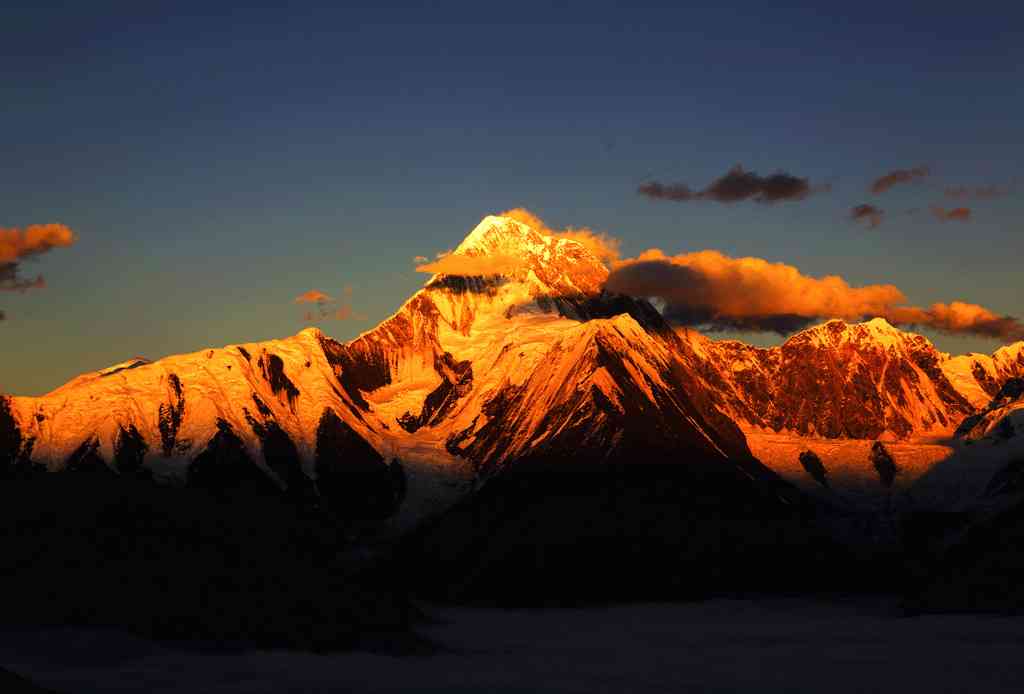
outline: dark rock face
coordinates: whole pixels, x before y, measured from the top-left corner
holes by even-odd
[[[182,385],[179,378],[173,373],[168,375],[168,390],[169,402],[160,404],[158,411],[158,423],[161,434],[163,452],[165,456],[170,456],[175,447],[177,433],[180,427],[185,407],[185,402]]]
[[[968,438],[979,433],[974,430],[986,421],[988,415],[1004,407],[1011,405],[1024,397],[1024,378],[1013,377],[1006,380],[1003,385],[995,389],[993,398],[987,406],[979,412],[963,419],[953,435],[957,438]],[[1012,438],[1017,433],[1009,419],[1003,419],[997,426],[994,434],[1004,439]]]
[[[872,446],[869,456],[870,461],[875,468],[879,476],[880,482],[884,487],[891,488],[899,471],[899,469],[891,455],[882,442],[876,441]]]
[[[148,450],[148,446],[134,425],[130,424],[127,428],[119,426],[119,431],[114,444],[114,463],[117,470],[123,474],[135,474],[141,471],[145,454]]]
[[[426,397],[419,415],[415,416],[408,412],[398,419],[400,425],[411,433],[422,427],[440,422],[454,407],[460,398],[472,388],[473,379],[472,364],[468,361],[457,362],[450,353],[446,352],[441,356],[435,359],[434,368],[442,376],[442,382]]]
[[[0,475],[13,467],[22,449],[22,439],[20,431],[12,415],[8,399],[0,395]]]
[[[84,441],[68,458],[64,464],[63,469],[69,473],[75,474],[88,473],[92,474],[101,473],[113,474],[112,472],[98,452],[100,442],[94,438]]]
[[[283,484],[288,494],[295,498],[311,501],[315,495],[314,483],[303,472],[299,454],[294,442],[273,418],[272,413],[255,394],[252,394],[258,411],[263,416],[262,420],[256,418],[247,409],[243,409],[247,422],[260,441],[265,462]]]
[[[798,459],[801,465],[808,474],[819,484],[825,488],[829,488],[829,484],[827,475],[827,471],[819,456],[812,451],[807,450],[800,453]]]
[[[189,464],[187,482],[189,487],[205,489],[222,496],[228,493],[242,490],[260,496],[276,492],[268,477],[260,471],[249,457],[242,442],[232,429],[229,423],[221,419],[217,423],[218,431],[199,455]]]
[[[259,358],[257,363],[261,370],[264,378],[270,386],[275,395],[284,394],[294,411],[294,401],[300,394],[298,389],[285,373],[283,360],[277,355],[267,353]]]
[[[325,408],[318,427],[315,468],[317,476],[317,488],[331,511],[343,517],[354,519],[379,520],[394,514],[400,505],[404,486],[385,462],[381,455],[330,408]]]

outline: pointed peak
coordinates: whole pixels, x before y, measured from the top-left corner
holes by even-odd
[[[507,216],[488,215],[470,232],[452,253],[473,255],[480,254],[532,255],[541,253],[556,240],[522,222]]]
[[[889,321],[882,317],[876,317],[862,323],[860,324],[877,330],[894,331],[899,331],[896,327],[892,325]]]

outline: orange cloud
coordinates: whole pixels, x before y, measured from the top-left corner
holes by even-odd
[[[0,228],[0,290],[21,292],[46,287],[46,282],[41,275],[28,279],[23,278],[20,273],[22,261],[44,254],[55,248],[72,246],[77,240],[76,234],[69,228],[62,224],[29,225],[25,229],[9,228]],[[5,320],[5,314],[0,320]]]
[[[303,315],[305,322],[317,322],[328,319],[341,320],[363,320],[367,317],[354,311],[350,301],[352,293],[352,288],[349,284],[342,289],[346,300],[340,301],[319,290],[310,290],[298,296],[293,302],[300,304],[316,304],[316,310],[306,311]]]
[[[927,309],[912,307],[893,309],[888,319],[894,323],[925,326],[948,333],[966,333],[1010,340],[1024,340],[1024,324],[1011,316],[1001,316],[977,304],[955,301],[949,304],[936,303]]]
[[[867,204],[862,204],[851,208],[850,217],[853,221],[858,222],[862,221],[866,222],[868,227],[874,229],[880,225],[885,214],[883,210],[873,205]]]
[[[503,212],[501,216],[510,218],[522,223],[545,235],[560,238],[570,239],[579,243],[585,247],[594,255],[603,262],[610,263],[615,261],[619,258],[621,241],[603,232],[596,232],[586,227],[569,227],[560,230],[551,228],[539,217],[525,208],[514,208]]]
[[[713,329],[749,330],[787,334],[822,319],[839,318],[850,320],[883,317],[897,324],[925,326],[947,332],[1016,339],[1024,334],[1024,327],[1012,317],[1001,317],[982,307],[967,303],[937,304],[928,309],[906,306],[906,295],[893,284],[878,284],[855,287],[839,276],[812,277],[803,274],[796,267],[752,257],[734,258],[713,250],[669,256],[658,249],[651,249],[634,258],[616,263],[606,284],[608,291],[635,296],[659,298],[667,319],[686,325],[705,325]]]
[[[996,185],[988,185],[973,187],[960,185],[946,188],[944,194],[946,197],[954,199],[968,199],[989,200],[1001,198],[1010,194],[1010,188]]]
[[[896,169],[874,180],[869,189],[873,194],[880,194],[899,184],[909,183],[919,179],[927,177],[930,173],[930,169],[925,166],[919,166],[908,169]]]
[[[71,229],[62,224],[44,224],[27,226],[23,231],[16,228],[0,228],[0,264],[13,263],[25,258],[45,253],[54,248],[72,246],[77,240],[77,236]]]
[[[326,294],[318,290],[310,290],[295,298],[294,302],[299,304],[310,303],[324,303],[333,301],[333,298]]]
[[[439,258],[433,262],[415,266],[417,272],[436,274],[445,274],[459,276],[486,276],[511,274],[524,266],[525,260],[516,256],[506,255],[489,255],[439,254]]]
[[[930,209],[934,217],[940,221],[956,221],[965,222],[969,220],[971,216],[971,208],[959,207],[948,210],[942,207],[933,205]]]

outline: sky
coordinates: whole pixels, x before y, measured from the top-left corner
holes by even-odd
[[[1024,178],[1018,173],[1024,157],[1024,8],[1018,3],[857,3],[834,7],[725,2],[705,6],[622,3],[434,3],[230,8],[229,3],[94,3],[72,7],[4,3],[0,16],[0,229],[9,230],[7,257],[0,245],[0,391],[40,395],[80,373],[140,356],[151,357],[292,335],[315,321],[326,333],[347,340],[387,317],[425,281],[412,260],[453,247],[487,214],[524,206],[555,227],[585,226],[617,237],[625,259],[657,247],[668,257],[708,250],[791,265],[809,277],[839,275],[850,285],[895,284],[915,307],[962,300],[982,305],[999,316],[1024,316]],[[809,185],[803,194],[771,201],[722,199],[713,184],[738,165],[765,178],[779,171]],[[1005,339],[924,330],[945,351],[991,351]],[[75,242],[29,246],[25,229],[42,224],[66,224]],[[322,315],[294,299],[313,290],[336,297],[338,309]],[[893,185],[872,193],[871,185],[891,172],[904,172]],[[774,332],[747,335],[761,345],[780,341]],[[640,193],[652,181],[661,194]]]

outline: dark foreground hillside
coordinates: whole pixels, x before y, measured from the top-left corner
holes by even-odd
[[[346,536],[345,523],[333,522],[319,512],[303,512],[280,496],[251,489],[241,493],[161,487],[149,481],[99,473],[42,473],[0,480],[0,613],[5,624],[67,624],[124,627],[157,639],[182,639],[323,650],[359,646],[368,638],[400,636],[409,628],[410,609],[402,591],[386,575],[359,561]]]

